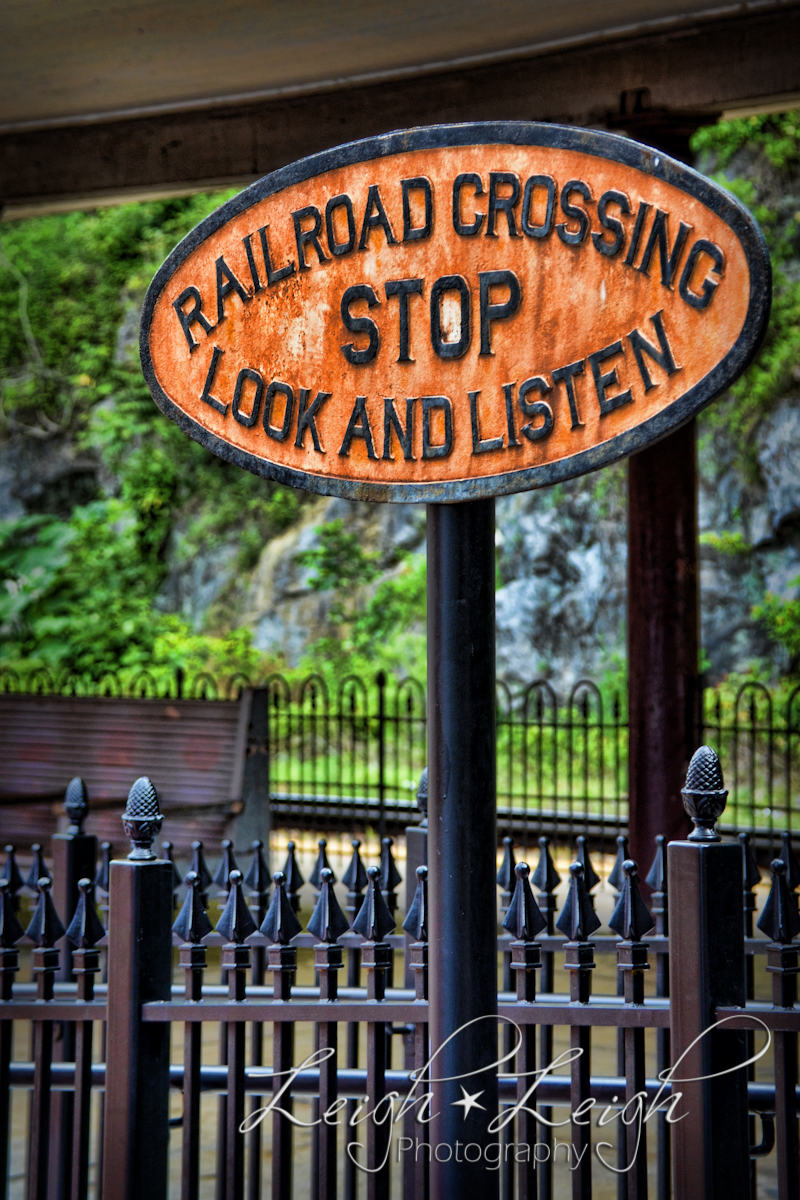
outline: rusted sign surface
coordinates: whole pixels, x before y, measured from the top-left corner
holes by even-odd
[[[769,314],[770,274],[767,250],[753,218],[731,195],[666,156],[614,135],[526,123],[432,127],[354,143],[301,161],[260,180],[200,224],[171,254],[150,286],[143,313],[141,355],[148,386],[161,409],[208,449],[252,471],[311,491],[371,500],[450,500],[513,492],[584,473],[630,453],[688,420],[743,371],[758,347]]]

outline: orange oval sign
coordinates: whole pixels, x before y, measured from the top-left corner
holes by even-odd
[[[224,458],[269,478],[320,493],[380,501],[448,501],[524,490],[590,471],[655,441],[693,416],[740,374],[756,352],[769,316],[770,270],[766,247],[754,219],[730,194],[665,155],[614,135],[550,125],[502,123],[421,128],[354,143],[303,160],[259,180],[199,225],[174,250],[151,283],[143,311],[140,356],[155,402],[191,436]]]

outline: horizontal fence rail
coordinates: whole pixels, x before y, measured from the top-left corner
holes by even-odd
[[[132,786],[123,820],[132,854],[118,860],[81,829],[89,806],[80,779],[71,783],[64,803],[71,827],[54,839],[49,857],[36,847],[26,875],[9,846],[0,875],[0,1197],[231,1200],[312,1196],[327,1200],[427,1200],[435,1136],[413,1117],[426,1091],[429,1054],[427,866],[418,867],[402,913],[397,897],[403,882],[386,838],[378,862],[366,869],[355,839],[351,861],[337,884],[322,840],[310,882],[316,895],[312,913],[301,910],[302,879],[292,844],[274,876],[259,841],[241,871],[229,841],[209,865],[199,842],[183,880],[166,841],[159,861],[151,848],[162,824],[156,789],[145,777]],[[499,1128],[475,1149],[486,1156],[487,1196],[521,1200],[591,1195],[592,1185],[619,1175],[619,1197],[694,1200],[797,1197],[800,1180],[797,994],[800,868],[787,832],[767,890],[745,832],[735,841],[658,844],[646,878],[652,898],[647,908],[622,834],[611,872],[601,881],[584,837],[563,880],[542,834],[535,863],[518,862],[509,836],[498,871],[497,911]],[[713,1063],[732,1072],[715,1092],[710,1069],[675,1072],[694,1029],[725,1024],[712,1046]],[[670,1102],[687,1105],[691,1121],[669,1124]],[[691,1142],[707,1120],[712,1137]],[[716,1149],[704,1168],[705,1143]]]
[[[123,697],[235,701],[247,687],[267,689],[270,792],[275,825],[312,828],[326,833],[373,826],[381,836],[413,820],[420,775],[426,763],[426,697],[424,685],[414,679],[345,677],[332,692],[320,674],[292,683],[279,674],[253,681],[241,673],[219,680],[206,673],[140,671],[92,678],[68,672],[54,676],[42,668],[27,673],[0,667],[0,694]],[[534,831],[570,841],[582,833],[613,849],[613,838],[627,827],[628,720],[623,696],[585,679],[563,697],[544,679],[515,690],[497,681],[497,786],[498,828],[525,843]],[[723,829],[749,829],[761,844],[775,846],[781,830],[796,828],[800,801],[800,688],[771,690],[760,682],[749,681],[736,688],[705,689],[698,741],[708,742],[720,756],[731,791]]]

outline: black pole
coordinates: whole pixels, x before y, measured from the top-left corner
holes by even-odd
[[[428,601],[428,691],[430,979],[430,1031],[433,1052],[465,1025],[469,1025],[436,1055],[432,1071],[434,1078],[469,1076],[433,1085],[435,1121],[420,1128],[431,1147],[431,1200],[452,1200],[456,1196],[479,1195],[484,1200],[497,1196],[497,1170],[487,1169],[486,1147],[498,1139],[486,1130],[498,1107],[496,1070],[486,1069],[497,1061],[497,997],[495,655],[495,508],[493,498],[457,504],[427,505]],[[453,1104],[463,1099],[462,1085],[482,1107],[469,1110]]]

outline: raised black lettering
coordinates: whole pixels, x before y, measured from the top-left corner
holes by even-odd
[[[306,428],[310,431],[314,448],[316,452],[324,454],[324,449],[320,441],[316,424],[316,419],[322,406],[330,398],[331,394],[319,390],[313,402],[309,406],[310,389],[300,388],[296,436],[294,444],[296,448],[304,448],[304,441]]]
[[[413,454],[414,410],[417,398],[406,398],[406,422],[404,430],[396,411],[393,398],[384,398],[384,440],[382,458],[386,460],[394,461],[392,450],[392,430],[394,430],[406,461],[416,461]]]
[[[508,434],[508,448],[520,447],[523,444],[517,439],[513,403],[514,405],[514,383],[502,384],[502,389],[504,394]]]
[[[601,364],[610,359],[625,354],[621,341],[618,341],[588,356],[598,398],[601,418],[607,415],[620,407],[633,401],[631,388],[612,396],[607,396],[608,388],[619,383],[616,367],[604,374],[601,370]]]
[[[492,356],[490,326],[492,322],[508,318],[517,310],[521,301],[521,288],[517,276],[511,270],[496,270],[485,272],[479,272],[479,296],[481,356]],[[489,303],[491,289],[495,287],[507,287],[509,291],[508,299],[500,303]]]
[[[628,215],[632,211],[628,196],[620,191],[610,190],[603,194],[598,202],[598,220],[603,229],[615,234],[611,241],[606,241],[603,234],[597,231],[592,233],[592,240],[596,250],[607,257],[613,257],[620,252],[624,245],[625,237],[625,230],[622,221],[607,213],[608,204],[613,204],[617,206],[621,213]]]
[[[212,353],[212,358],[201,395],[200,400],[208,405],[225,417],[228,411],[228,405],[222,403],[211,395],[211,387],[213,386],[219,360],[225,351],[215,346]]]
[[[234,273],[225,262],[224,257],[220,256],[216,261],[217,325],[225,319],[224,300],[230,293],[235,292],[243,303],[247,303],[250,297]]]
[[[551,233],[555,199],[556,185],[554,180],[548,175],[533,175],[526,181],[521,214],[521,226],[523,231],[527,236],[537,239],[545,238]],[[547,193],[546,209],[544,219],[540,225],[531,224],[531,212],[536,188],[544,188]]]
[[[385,290],[387,299],[397,295],[399,302],[399,347],[398,362],[411,362],[416,361],[410,356],[409,341],[409,295],[422,294],[423,281],[420,277],[415,279],[395,280],[386,281]]]
[[[453,225],[455,232],[461,236],[476,236],[481,228],[486,215],[480,212],[475,212],[475,218],[472,224],[466,224],[461,221],[461,191],[464,186],[469,185],[475,189],[474,193],[476,197],[484,194],[481,177],[476,173],[467,172],[458,175],[454,181],[453,190]]]
[[[352,202],[348,194],[340,194],[328,200],[325,211],[325,217],[328,248],[334,256],[339,256],[349,253],[354,249],[356,236],[355,223]],[[348,234],[347,241],[339,243],[336,239],[333,215],[337,208],[343,208],[346,215]]]
[[[521,236],[517,230],[515,218],[513,210],[519,200],[520,192],[520,181],[518,176],[511,172],[490,172],[490,179],[486,236],[496,237],[495,226],[497,214],[501,212],[505,214],[507,222],[509,237],[516,237]],[[506,195],[500,195],[498,190],[501,186],[510,187],[511,191]]]
[[[322,217],[318,209],[313,204],[291,213],[294,225],[298,260],[298,269],[302,271],[310,269],[305,258],[305,249],[306,245],[312,245],[316,252],[320,263],[328,260],[320,243],[319,236],[322,225]],[[312,219],[313,223],[309,229],[303,229],[302,222],[308,218]]]
[[[589,216],[583,208],[570,202],[570,197],[575,194],[580,195],[587,204],[592,202],[592,196],[589,186],[583,181],[579,179],[567,181],[562,189],[560,197],[560,207],[567,218],[578,222],[578,230],[570,230],[566,222],[557,225],[556,229],[559,237],[566,245],[577,245],[583,242],[590,227]]]
[[[649,203],[641,201],[636,216],[633,231],[627,253],[623,262],[625,266],[633,266],[638,249],[645,220],[648,213],[651,207]]]
[[[249,368],[243,368],[238,374],[235,386],[232,405],[232,413],[236,421],[243,426],[250,428],[256,424],[258,417],[263,394],[264,384],[262,377],[256,370]],[[250,413],[242,412],[241,405],[243,389],[247,380],[255,384]]]
[[[342,445],[339,451],[339,456],[348,456],[353,438],[359,438],[365,441],[368,459],[376,459],[372,434],[366,407],[366,396],[357,396],[348,424]]]
[[[567,365],[552,372],[553,383],[564,382],[567,394],[571,416],[571,429],[582,427],[584,423],[580,418],[574,381],[576,377],[584,373],[585,361],[581,359]]]
[[[359,251],[367,248],[370,230],[379,226],[383,229],[388,244],[396,244],[397,239],[394,234],[383,204],[378,185],[376,184],[369,187],[359,243]]]
[[[431,181],[426,177],[422,176],[401,180],[403,212],[403,242],[428,239],[432,231],[433,225],[433,195]],[[412,222],[410,195],[411,191],[422,191],[424,198],[424,204],[425,218],[422,226],[414,226]]]
[[[189,286],[172,302],[182,328],[189,347],[190,355],[198,346],[191,333],[191,329],[194,324],[200,324],[206,334],[210,333],[214,327],[208,321],[202,312],[202,299],[199,290],[193,286]],[[194,302],[191,309],[185,312],[183,307],[190,298]]]
[[[268,226],[264,226],[258,230],[267,277],[268,286],[271,286],[277,282],[294,274],[295,270],[295,263],[291,260],[277,271],[272,270],[271,257],[267,237],[267,232]]]
[[[279,442],[285,440],[289,432],[294,408],[294,396],[293,389],[288,385],[279,381],[273,381],[268,387],[264,403],[263,420],[263,427],[266,434],[271,438]],[[283,422],[281,427],[273,426],[271,422],[272,418],[272,410],[275,397],[280,394],[285,398],[285,402]]]
[[[245,250],[254,291],[254,296],[265,290],[259,276],[251,243],[252,234],[249,234],[241,240]]]
[[[374,360],[380,344],[380,337],[377,325],[370,318],[353,316],[350,312],[350,306],[357,301],[366,301],[370,308],[381,303],[370,285],[355,285],[346,289],[341,299],[341,318],[346,328],[352,333],[368,333],[370,343],[363,349],[355,349],[352,343],[343,344],[341,348],[346,360],[354,365],[362,365]]]
[[[444,458],[452,452],[453,436],[452,403],[447,396],[427,396],[421,398],[423,415],[422,460]],[[431,412],[442,409],[444,416],[444,441],[440,444],[431,444]]]
[[[447,275],[436,280],[431,291],[430,311],[431,315],[431,341],[435,354],[444,359],[457,358],[464,354],[469,346],[471,338],[471,298],[467,282],[461,275]],[[441,301],[446,292],[459,292],[460,302],[460,335],[457,341],[444,341],[441,318]]]
[[[693,245],[686,262],[679,285],[679,295],[691,307],[702,310],[708,306],[724,272],[725,261],[722,249],[715,244],[704,239],[699,239]],[[711,271],[721,278],[714,280],[706,276],[703,281],[702,290],[699,295],[690,288],[692,278],[699,256],[704,253],[712,260]]]
[[[502,436],[482,440],[477,403],[480,391],[468,392],[470,407],[472,438],[472,451],[473,455],[479,454],[502,449],[504,444]]]
[[[545,396],[553,389],[544,377],[537,376],[526,379],[520,387],[518,401],[521,411],[527,416],[531,418],[531,422],[522,426],[521,432],[529,441],[533,442],[545,439],[552,431],[554,424],[554,416],[550,404],[545,400],[528,401],[526,397],[532,391],[538,392],[541,397]],[[532,421],[542,418],[542,424],[534,426]]]
[[[661,272],[661,282],[668,289],[672,290],[672,282],[687,236],[693,227],[681,221],[672,250],[668,249],[668,213],[657,208],[654,219],[638,270],[643,273],[648,274],[653,251],[656,245],[658,246]]]
[[[650,391],[656,385],[651,378],[644,356],[651,358],[669,376],[682,369],[676,363],[663,326],[663,312],[662,309],[650,318],[659,341],[660,351],[635,328],[628,336],[644,384],[645,392]]]

